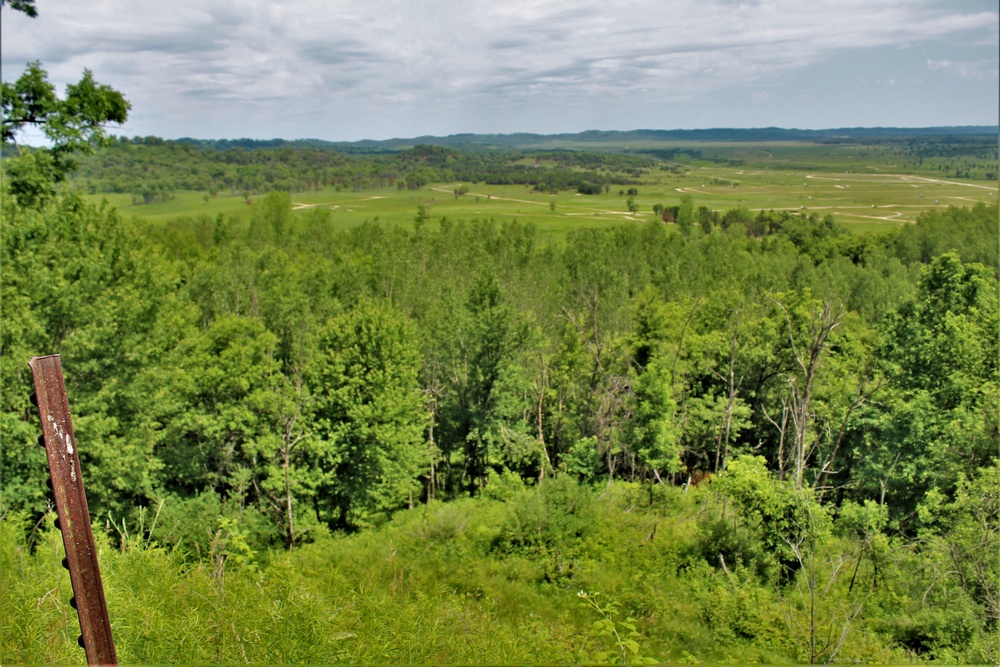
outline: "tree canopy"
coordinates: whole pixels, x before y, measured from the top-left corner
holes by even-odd
[[[0,104],[2,108],[2,140],[4,145],[13,145],[22,156],[6,167],[9,176],[11,193],[22,203],[29,206],[44,203],[54,192],[54,185],[63,181],[75,165],[70,156],[75,152],[88,151],[107,142],[106,126],[111,123],[125,123],[130,106],[123,95],[109,86],[96,82],[91,71],[85,70],[79,83],[67,85],[65,96],[60,100],[40,63],[36,61],[27,64],[27,69],[15,83],[0,82]],[[24,152],[17,148],[17,135],[27,127],[41,128],[51,147]]]

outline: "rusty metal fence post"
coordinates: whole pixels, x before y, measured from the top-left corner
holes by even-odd
[[[39,440],[46,450],[58,518],[55,525],[61,530],[66,553],[63,564],[69,571],[74,596],[69,603],[77,609],[82,634],[78,641],[85,650],[88,665],[118,665],[90,520],[59,354],[32,358],[29,362],[33,375],[35,390],[33,401],[38,407],[43,433]]]

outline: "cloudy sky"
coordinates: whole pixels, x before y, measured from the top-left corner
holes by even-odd
[[[158,0],[37,0],[38,19],[2,8],[2,79],[15,80],[28,60],[40,60],[60,89],[90,68],[98,80],[122,91],[133,105],[130,122],[116,134],[209,138],[318,138],[330,140],[380,139],[465,132],[490,133],[773,126],[807,128],[874,126],[996,125],[1000,111],[998,84],[999,0],[503,0]]]

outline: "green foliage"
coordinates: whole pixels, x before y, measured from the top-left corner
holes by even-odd
[[[935,593],[942,599],[947,596],[953,600],[950,613],[925,608],[915,613],[910,623],[901,623],[898,630],[907,634],[909,641],[924,646],[942,659],[989,663],[996,661],[1000,653],[1000,563],[996,556],[1000,548],[1000,463],[996,462],[979,470],[974,479],[960,478],[953,502],[943,502],[942,495],[928,493],[920,509],[923,525],[921,550],[932,570],[921,575],[919,583],[930,585],[935,582],[944,589]]]
[[[580,440],[569,447],[562,457],[562,462],[565,472],[571,474],[584,481],[591,482],[601,474],[603,463],[596,442],[596,438],[591,436]]]
[[[995,201],[992,205],[980,203],[970,208],[949,207],[943,210],[934,209],[923,212],[915,225],[908,225],[899,230],[893,242],[894,250],[901,260],[907,263],[919,262],[928,263],[945,252],[954,251],[964,263],[978,262],[996,271],[998,267],[998,255],[996,251],[1000,238],[996,222],[998,218],[998,205]]]
[[[250,552],[264,550],[275,541],[275,524],[255,507],[245,505],[245,497],[234,496],[222,501],[217,493],[207,490],[193,497],[181,497],[174,495],[158,499],[150,519],[148,510],[139,514],[140,523],[133,522],[133,530],[162,546],[170,548],[190,561],[213,560],[213,554],[218,554],[220,542],[229,542],[234,538],[241,545],[240,554],[245,560]],[[143,525],[150,520],[148,528]]]
[[[860,504],[846,499],[839,508],[836,523],[836,530],[840,534],[865,538],[875,534],[880,534],[888,526],[888,507],[869,499]]]
[[[722,513],[706,520],[700,551],[707,562],[722,567],[727,563],[749,567],[765,581],[788,581],[802,565],[803,554],[812,550],[830,531],[830,521],[825,509],[814,500],[808,490],[795,488],[791,481],[775,479],[768,470],[762,457],[740,456],[730,462],[725,472],[713,480],[712,488],[727,500]],[[733,507],[727,512],[729,502]]]
[[[779,211],[719,213],[686,201],[687,233],[660,220],[582,223],[560,243],[547,243],[533,224],[431,218],[428,207],[490,205],[443,185],[444,202],[400,192],[403,226],[372,220],[348,229],[339,222],[344,210],[292,210],[293,175],[326,159],[332,173],[309,175],[310,188],[345,187],[472,168],[499,178],[513,154],[484,158],[431,148],[355,161],[326,151],[306,156],[288,147],[226,151],[202,163],[198,148],[149,138],[117,142],[115,149],[218,169],[221,188],[239,171],[255,203],[240,216],[216,215],[217,197],[197,201],[207,212],[163,223],[123,218],[72,193],[38,209],[4,191],[0,237],[0,509],[4,632],[2,661],[69,661],[71,633],[47,556],[46,508],[45,469],[24,361],[34,354],[62,353],[89,498],[104,550],[124,582],[143,566],[177,590],[177,608],[154,603],[130,582],[115,594],[132,616],[117,617],[129,655],[150,661],[181,659],[178,646],[191,639],[199,662],[259,660],[570,663],[604,650],[607,660],[648,655],[672,661],[994,660],[996,570],[980,556],[994,546],[998,315],[996,276],[962,254],[912,256],[896,235],[848,236],[831,220]],[[552,164],[596,169],[599,159],[551,156]],[[38,193],[52,197],[56,176],[37,168]],[[604,592],[596,607],[580,608],[579,589]],[[567,194],[558,209],[567,220],[582,199]],[[46,152],[32,152],[16,164],[44,166]],[[286,175],[267,193],[267,169]],[[551,196],[533,202],[542,218]]]
[[[373,514],[399,508],[415,490],[415,478],[426,463],[426,452],[421,441],[427,418],[417,380],[419,353],[408,320],[385,303],[363,302],[355,309],[330,321],[320,335],[320,351],[309,373],[316,401],[316,413],[319,424],[316,467],[319,477],[312,482],[321,508],[341,527],[356,526],[370,521]]]
[[[11,194],[23,205],[41,208],[56,196],[56,185],[62,178],[55,160],[50,152],[38,150],[25,151],[19,158],[4,158],[4,171]]]
[[[12,10],[20,11],[33,18],[37,16],[37,11],[35,8],[35,0],[0,0],[0,6],[9,4]]]
[[[286,661],[370,663],[379,661],[446,664],[640,664],[690,662],[786,663],[809,660],[809,623],[817,625],[817,659],[912,662],[922,642],[938,659],[981,661],[990,635],[978,635],[958,575],[936,580],[948,591],[924,596],[933,570],[907,581],[916,551],[896,548],[857,561],[859,543],[851,539],[821,541],[792,584],[778,589],[736,569],[725,572],[684,556],[700,513],[720,511],[721,495],[678,489],[653,506],[637,503],[647,495],[638,485],[614,484],[599,495],[586,487],[550,480],[514,498],[521,511],[485,497],[433,504],[400,513],[378,530],[319,539],[288,552],[254,550],[244,522],[235,513],[214,521],[204,560],[191,564],[182,552],[157,545],[169,504],[164,505],[149,536],[138,525],[120,526],[121,544],[113,548],[98,530],[99,554],[116,644],[122,662],[200,661],[207,664]],[[33,663],[79,660],[68,578],[60,566],[62,547],[50,515],[28,543],[31,525],[24,514],[7,512],[0,522],[0,657],[6,662]],[[533,519],[545,521],[543,509],[561,515],[541,530],[545,540],[497,549],[515,514],[535,505]],[[973,482],[951,517],[979,517],[968,502],[995,487],[993,477]],[[571,578],[555,583],[544,576],[556,553],[576,552]],[[819,583],[814,606],[810,607],[809,575]],[[577,510],[586,506],[586,530],[579,529]]]
[[[559,545],[583,544],[592,530],[596,518],[590,491],[568,476],[560,475],[540,483],[536,490],[524,491],[510,503],[508,520],[494,545],[496,549],[525,549],[532,551],[549,549]]]
[[[676,424],[677,410],[669,369],[664,358],[654,358],[645,368],[634,384],[634,404],[630,435],[639,466],[651,471],[658,477],[661,470],[667,473],[676,473],[682,469],[678,439],[679,431]]]
[[[998,324],[996,283],[980,265],[962,263],[954,253],[944,254],[922,270],[916,298],[905,304],[885,325],[885,337],[879,354],[894,385],[884,404],[864,410],[867,430],[856,464],[869,494],[877,495],[880,502],[889,502],[896,517],[911,514],[923,495],[936,487],[949,496],[955,490],[959,477],[990,463],[999,448],[996,409],[999,388],[997,338]]]
[[[446,344],[447,362],[452,368],[453,383],[440,397],[440,413],[447,421],[441,430],[463,457],[461,486],[470,491],[480,488],[491,470],[505,468],[523,470],[538,462],[537,446],[527,433],[527,425],[516,417],[522,410],[521,396],[525,383],[517,363],[519,354],[528,341],[529,331],[500,288],[500,282],[491,270],[482,270],[470,286],[465,304],[455,306],[449,324],[451,334]]]
[[[17,135],[27,126],[40,127],[51,144],[51,148],[33,151],[40,154],[21,163],[24,157],[13,161],[12,168],[5,166],[10,191],[22,205],[29,207],[43,206],[54,192],[52,185],[63,181],[75,165],[69,156],[74,152],[90,150],[107,142],[105,125],[125,122],[130,105],[121,94],[109,86],[95,82],[91,71],[86,70],[78,83],[68,85],[64,99],[59,98],[40,63],[36,61],[27,64],[27,69],[15,83],[0,83],[0,105],[2,109],[2,142],[4,146],[15,144]]]
[[[610,664],[659,664],[655,658],[640,656],[640,643],[636,640],[642,636],[636,629],[637,620],[629,616],[624,620],[618,620],[619,606],[614,600],[603,604],[597,599],[601,593],[588,593],[581,590],[577,595],[581,598],[583,605],[597,613],[599,617],[592,625],[591,632],[584,641],[579,653],[581,664],[595,664],[599,665]],[[601,642],[611,644],[610,650],[600,647]],[[598,645],[593,649],[588,650],[588,641]]]
[[[695,221],[693,200],[690,195],[683,195],[677,215],[677,223],[681,233],[685,236],[690,236]]]

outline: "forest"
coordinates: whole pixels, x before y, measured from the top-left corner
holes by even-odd
[[[682,176],[705,161],[740,166],[759,158],[759,146],[601,150],[418,146],[357,155],[309,145],[207,146],[149,138],[92,141],[74,134],[67,143],[5,157],[0,206],[0,663],[48,663],[80,660],[39,431],[26,361],[57,352],[62,360],[121,662],[298,662],[502,664],[942,662],[995,663],[1000,659],[1000,432],[998,372],[998,208],[992,186],[972,185],[994,199],[956,207],[929,202],[913,222],[861,230],[802,207],[711,209],[685,193],[641,216],[636,201],[656,173]],[[622,218],[593,227],[562,217],[560,235],[543,236],[535,225],[509,216],[449,217],[417,204],[406,221],[337,222],[337,207],[298,205],[292,194],[358,190],[378,201],[396,192],[463,194],[492,183],[526,192],[628,204]],[[907,174],[948,174],[965,180],[990,167],[990,153],[977,139],[911,137],[850,145],[869,162],[906,156]],[[171,196],[175,189],[238,199],[242,214],[192,212],[165,221],[125,214],[100,195],[130,193],[134,210]],[[822,174],[843,171],[846,148],[838,145],[772,148],[796,182],[803,162]],[[104,96],[123,118],[128,105],[86,76],[71,94]],[[958,184],[925,178],[899,182],[913,189]],[[715,177],[708,184],[728,193],[740,183]]]
[[[628,183],[638,177],[640,169],[653,167],[659,162],[650,156],[614,154],[603,155],[571,151],[458,150],[425,143],[383,155],[350,155],[324,148],[297,145],[229,146],[223,150],[201,147],[185,141],[165,141],[155,137],[120,139],[99,154],[85,158],[75,178],[77,187],[85,193],[130,193],[134,202],[149,203],[171,197],[176,190],[204,191],[212,196],[265,194],[273,190],[292,192],[350,189],[359,190],[389,187],[416,191],[432,183],[461,181],[477,183],[532,185],[538,190],[577,189],[582,183]]]

